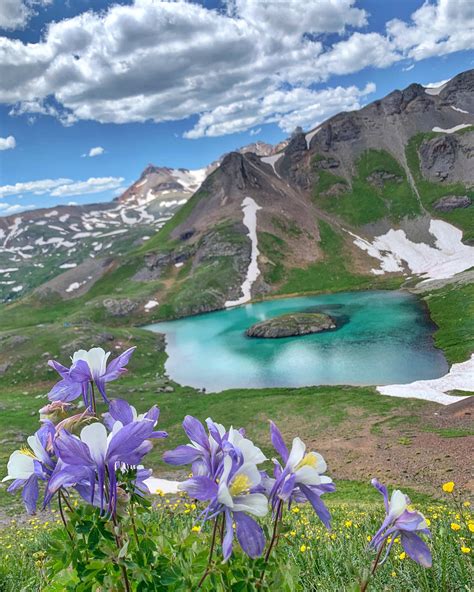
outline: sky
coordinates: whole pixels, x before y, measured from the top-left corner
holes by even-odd
[[[308,130],[340,111],[353,110],[415,82],[425,85],[435,84],[474,67],[474,0],[203,0],[195,2],[146,0],[0,0],[0,215],[10,215],[27,209],[74,203],[80,204],[111,200],[137,179],[147,164],[194,169],[204,167],[226,152],[259,140],[274,144],[287,137],[297,125]]]

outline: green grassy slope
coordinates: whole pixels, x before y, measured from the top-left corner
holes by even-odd
[[[356,226],[370,223],[385,217],[397,221],[406,216],[412,217],[420,213],[419,205],[402,167],[388,152],[370,149],[363,153],[355,164],[356,174],[347,190],[339,195],[324,195],[332,186],[338,183],[348,184],[341,178],[326,171],[320,171],[314,189],[314,198],[315,202],[329,212],[337,215],[347,222]],[[393,179],[388,179],[383,183],[383,187],[379,187],[368,179],[371,175],[384,173],[394,175]],[[317,166],[317,159],[313,166]]]

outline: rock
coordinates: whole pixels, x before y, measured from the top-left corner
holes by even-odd
[[[393,173],[386,172],[388,171],[379,170],[372,173],[367,177],[367,181],[373,185],[381,189],[384,188],[385,184],[388,182],[402,183],[403,178]]]
[[[465,208],[469,207],[472,203],[472,199],[467,195],[461,196],[450,195],[440,198],[434,205],[434,209],[439,211],[446,212],[459,208]]]
[[[111,316],[118,317],[126,316],[136,310],[140,303],[131,299],[127,298],[118,300],[118,299],[107,298],[102,302],[107,311]]]
[[[291,313],[257,323],[246,330],[247,337],[270,338],[278,338],[311,334],[329,330],[336,329],[336,323],[330,316],[322,313]]]
[[[100,333],[97,337],[97,342],[100,343],[104,343],[110,341],[114,341],[115,337],[114,335],[110,333],[104,332],[105,333]]]
[[[174,392],[174,388],[170,386],[165,386],[163,390],[163,392],[170,393]]]
[[[5,363],[0,363],[0,375],[2,375],[6,373],[9,368],[10,368],[11,364],[10,362],[3,362]]]

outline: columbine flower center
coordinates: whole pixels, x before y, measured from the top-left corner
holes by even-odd
[[[313,468],[316,468],[318,459],[316,455],[312,452],[306,454],[296,467],[295,471],[296,470],[300,469],[305,466],[309,466]]]
[[[244,493],[249,491],[250,487],[250,481],[247,475],[241,474],[235,477],[229,490],[232,496],[236,496]]]
[[[32,458],[36,460],[36,456],[34,454],[28,447],[24,446],[20,448],[21,455],[22,454]]]

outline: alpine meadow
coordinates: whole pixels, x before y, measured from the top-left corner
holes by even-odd
[[[413,592],[470,592],[474,581],[474,5],[471,0],[407,0],[398,4],[365,0],[111,0],[5,0],[0,13],[0,592]]]

